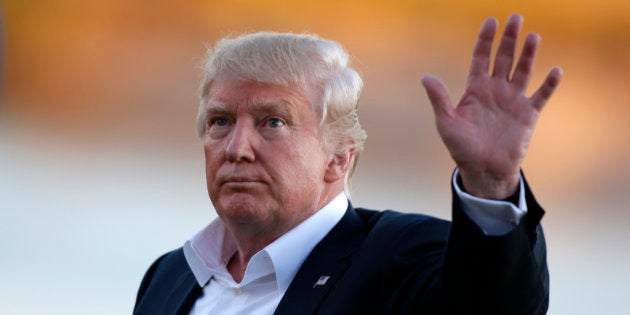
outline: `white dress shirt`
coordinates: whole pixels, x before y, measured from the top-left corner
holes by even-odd
[[[190,313],[191,315],[224,314],[273,314],[279,303],[302,264],[312,250],[342,218],[348,206],[348,200],[344,193],[340,193],[329,203],[313,215],[254,255],[249,262],[242,280],[239,284],[233,279],[227,268],[228,261],[237,251],[236,243],[219,218],[216,219],[186,242],[184,246],[185,257],[199,285],[203,287],[203,295],[197,299]],[[527,212],[522,177],[520,187],[519,207],[514,206],[511,202],[480,199],[464,192],[458,186],[456,180],[458,170],[453,174],[453,184],[459,197],[463,202],[463,211],[488,235],[502,235],[512,230]]]
[[[348,206],[348,201],[345,194],[341,193],[316,213],[254,255],[249,262],[241,283],[236,283],[227,270],[227,263],[237,250],[235,242],[220,219],[216,219],[184,245],[184,254],[199,284],[203,289],[203,296],[198,299],[191,310],[190,314],[198,315],[203,314],[273,314],[280,301],[303,262],[312,250],[342,218]]]

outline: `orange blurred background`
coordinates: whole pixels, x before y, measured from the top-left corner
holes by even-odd
[[[543,39],[531,88],[532,92],[553,65],[561,65],[566,76],[543,114],[523,169],[546,213],[545,220],[552,283],[550,314],[628,314],[626,293],[630,287],[630,253],[623,249],[630,240],[627,180],[630,176],[630,119],[630,78],[630,2],[617,0],[597,1],[448,1],[153,1],[5,0],[3,4],[4,51],[0,113],[0,265],[0,314],[130,314],[136,290],[145,269],[160,254],[180,245],[215,216],[206,194],[201,147],[194,128],[201,63],[206,47],[224,35],[261,30],[311,32],[343,43],[364,76],[365,84],[359,115],[370,137],[353,182],[353,204],[366,207],[427,213],[448,219],[450,215],[450,175],[454,166],[435,131],[431,109],[418,78],[424,73],[435,73],[447,83],[454,97],[461,95],[471,50],[480,24],[486,16],[498,16],[501,26],[510,13],[519,12],[525,17],[524,32],[537,31]]]

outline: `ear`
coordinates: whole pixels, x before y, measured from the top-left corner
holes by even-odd
[[[326,168],[324,179],[326,182],[331,183],[341,180],[343,181],[347,172],[349,172],[351,165],[355,155],[354,148],[348,150],[341,153],[332,153]]]

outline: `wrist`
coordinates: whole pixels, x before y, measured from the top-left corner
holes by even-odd
[[[480,172],[482,173],[471,173],[460,169],[458,181],[462,190],[469,194],[479,198],[497,200],[505,200],[513,196],[519,187],[520,173],[500,176],[494,176],[491,174]]]

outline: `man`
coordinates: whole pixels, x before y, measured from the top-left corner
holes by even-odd
[[[367,136],[359,124],[356,108],[363,81],[348,64],[348,55],[337,43],[308,35],[258,33],[220,41],[207,62],[198,119],[198,131],[204,143],[208,192],[219,217],[196,235],[182,247],[159,258],[148,270],[139,289],[134,314],[544,314],[548,304],[548,276],[543,235],[538,223],[543,214],[519,172],[538,116],[560,80],[561,69],[553,68],[540,88],[530,97],[525,96],[539,37],[529,33],[512,75],[516,43],[523,19],[515,14],[508,21],[497,52],[493,72],[489,73],[491,45],[497,29],[496,19],[485,20],[474,50],[466,91],[456,108],[451,105],[445,86],[434,76],[424,76],[422,82],[433,105],[438,130],[457,166],[453,179],[453,224],[423,215],[354,209],[343,193]]]

